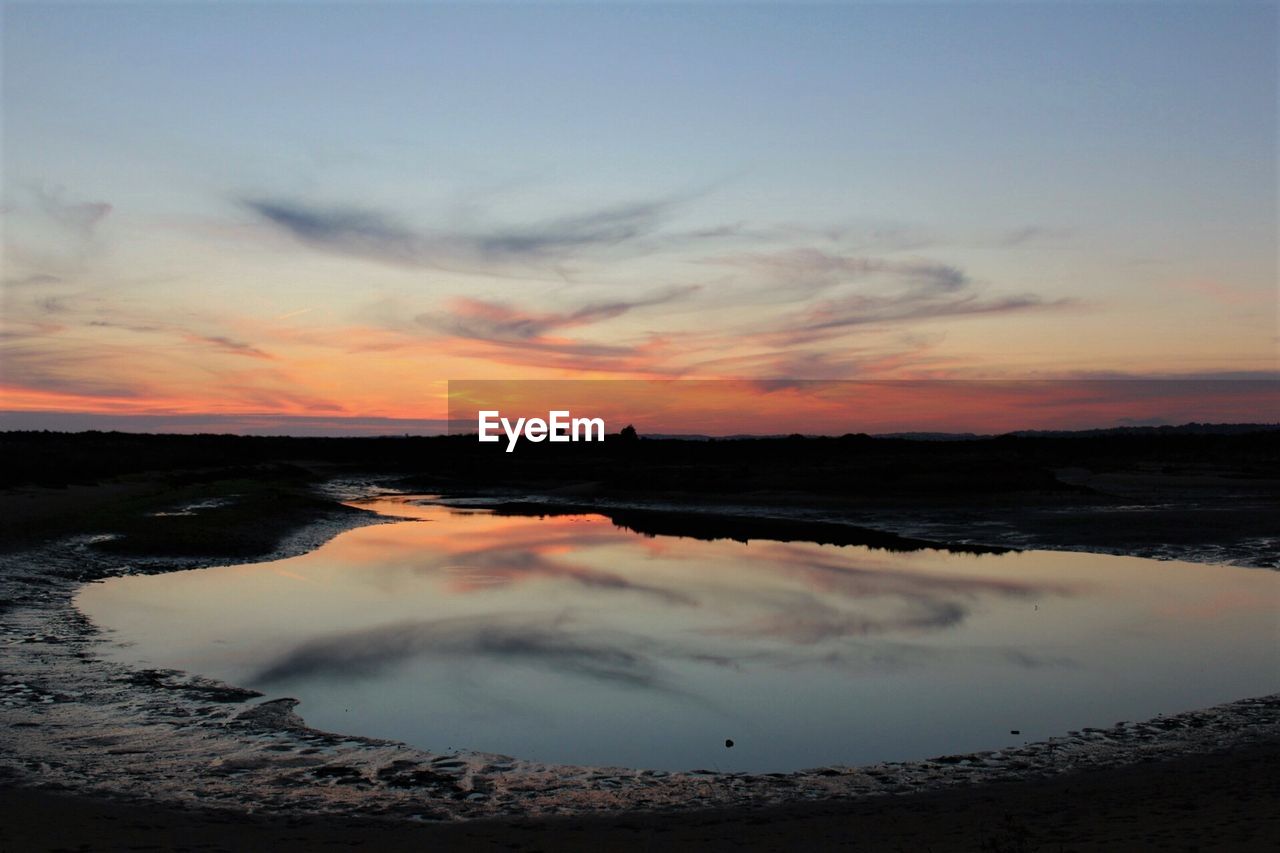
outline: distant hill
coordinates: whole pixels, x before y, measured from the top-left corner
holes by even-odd
[[[1025,430],[1012,432],[1011,435],[1033,437],[1068,437],[1072,436],[1087,437],[1118,435],[1231,435],[1280,430],[1280,424],[1211,424],[1194,422],[1180,425],[1142,426],[1127,426],[1108,428],[1067,431]]]
[[[1280,424],[1211,424],[1194,422],[1180,425],[1140,425],[1078,430],[1020,430],[1007,433],[991,434],[936,432],[900,432],[871,434],[869,438],[915,441],[973,441],[993,438],[1003,435],[1023,437],[1098,437],[1128,435],[1233,435],[1280,430]],[[793,437],[786,434],[737,434],[725,436],[713,436],[702,434],[677,434],[653,433],[640,436],[651,440],[722,441],[745,440],[773,440]],[[805,438],[829,437],[818,434],[804,434]]]

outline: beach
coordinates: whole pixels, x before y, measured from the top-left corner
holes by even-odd
[[[1,695],[6,726],[0,756],[8,812],[22,815],[2,839],[14,849],[144,844],[308,849],[318,843],[395,849],[429,842],[444,849],[643,849],[673,843],[761,849],[849,844],[868,849],[1041,849],[1174,848],[1258,849],[1275,840],[1275,782],[1264,768],[1280,748],[1280,694],[1077,732],[997,752],[855,768],[827,767],[785,774],[658,773],[617,768],[563,767],[480,753],[444,756],[362,736],[314,731],[294,712],[294,701],[179,672],[129,669],[94,655],[104,637],[71,604],[82,583],[101,578],[245,561],[243,542],[226,538],[222,553],[162,557],[104,551],[83,535],[25,544],[3,555],[4,638]],[[296,487],[296,500],[276,500],[281,512],[258,517],[277,545],[255,559],[275,559],[312,550],[346,529],[390,520],[326,498],[367,486],[331,481],[323,488]],[[615,523],[688,526],[690,514],[651,512]],[[742,516],[715,516],[702,506],[709,531],[728,536]],[[830,527],[796,529],[784,521],[771,535],[813,537]],[[152,484],[152,500],[170,506],[173,496]],[[63,500],[81,503],[89,489],[70,492]]]
[[[90,849],[257,850],[307,851],[320,849],[586,851],[604,849],[626,851],[670,849],[741,850],[847,849],[892,852],[906,850],[1103,851],[1212,850],[1267,851],[1280,844],[1280,826],[1275,807],[1280,800],[1280,783],[1273,769],[1280,750],[1274,741],[1225,752],[1081,772],[1059,778],[902,796],[889,799],[797,805],[758,810],[721,810],[684,813],[642,813],[584,818],[551,818],[431,825],[372,819],[317,817],[267,817],[239,811],[176,807],[9,786],[0,787],[0,804],[6,816],[0,843],[12,850]]]

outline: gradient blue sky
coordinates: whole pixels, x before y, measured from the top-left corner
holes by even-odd
[[[1271,4],[491,4],[5,4],[3,52],[4,408],[138,414],[267,413],[362,417],[441,417],[443,380],[524,375],[793,377],[798,378],[1156,375],[1273,375],[1276,369],[1277,5]]]

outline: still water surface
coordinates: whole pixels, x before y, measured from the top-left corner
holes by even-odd
[[[919,758],[1015,745],[1087,726],[1103,726],[1275,691],[1280,685],[1280,575],[1269,571],[1059,552],[972,555],[936,550],[896,551],[767,541],[738,542],[638,536],[599,516],[511,517],[394,497],[361,505],[417,520],[356,529],[303,556],[269,563],[115,579],[84,588],[77,604],[111,634],[107,656],[136,665],[181,669],[303,701],[298,711],[316,728],[402,740],[435,752],[469,749],[549,762],[655,768],[769,771]]]

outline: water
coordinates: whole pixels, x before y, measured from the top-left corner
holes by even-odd
[[[796,543],[714,541],[640,536],[597,516],[511,517],[396,498],[363,505],[418,520],[350,530],[312,553],[278,562],[115,579],[84,588],[77,602],[110,635],[107,656],[136,665],[182,669],[303,701],[299,710],[311,725],[333,731],[398,739],[433,751],[478,750],[549,762],[653,768],[770,771],[920,758],[1008,746],[1088,726],[1104,726],[1271,692],[1280,687],[1280,575],[1269,571],[1059,552],[972,555],[930,549],[905,552]]]

